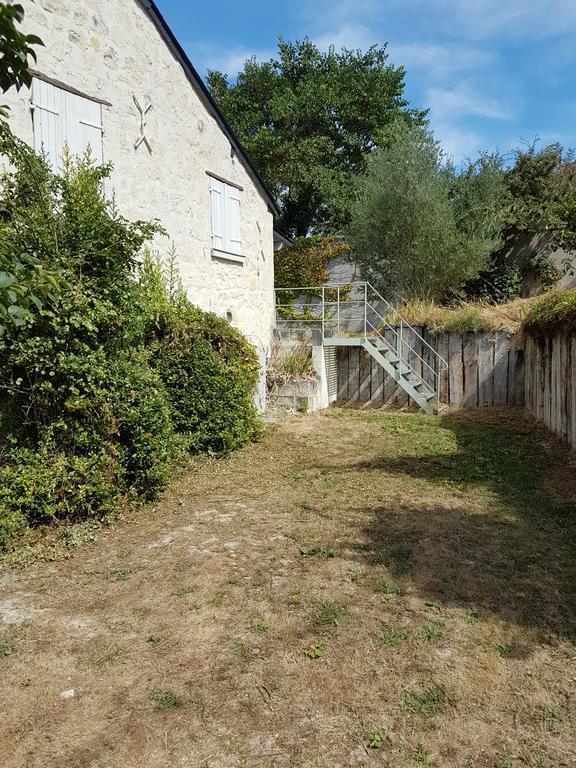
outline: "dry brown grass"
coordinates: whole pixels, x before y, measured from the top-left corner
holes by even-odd
[[[157,508],[102,533],[65,562],[42,563],[0,576],[0,763],[7,768],[270,767],[327,768],[365,766],[461,768],[561,768],[576,765],[576,609],[574,529],[575,457],[539,426],[515,411],[490,411],[431,418],[418,415],[336,410],[281,422],[260,442],[223,461],[201,460],[171,488]]]
[[[531,308],[540,297],[518,299],[500,304],[493,304],[481,301],[467,302],[462,302],[449,306],[443,306],[431,301],[413,300],[402,306],[399,310],[404,318],[413,325],[425,326],[433,333],[451,332],[456,333],[488,331],[504,331],[510,333],[515,333],[519,331],[524,320]]]

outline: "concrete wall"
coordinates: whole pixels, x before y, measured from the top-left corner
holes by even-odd
[[[144,8],[135,0],[21,0],[26,14],[23,31],[40,35],[47,47],[38,49],[37,70],[91,96],[111,103],[102,107],[104,160],[115,166],[107,192],[114,191],[120,212],[129,219],[159,219],[177,248],[181,273],[191,301],[224,316],[231,312],[232,321],[260,350],[269,351],[273,318],[273,217],[264,198],[249,175],[241,157],[232,153],[230,142],[185,75],[184,70],[165,43]],[[235,262],[214,258],[211,251],[211,215],[209,171],[244,188],[241,194],[241,232],[243,261]],[[12,91],[3,98],[11,107],[10,125],[18,136],[33,145],[30,93],[24,89],[19,95]],[[152,149],[151,154],[143,143],[137,150],[133,146],[140,133],[140,116],[132,98],[153,103],[147,117],[146,134]],[[165,252],[170,242],[166,238],[158,238],[157,248]]]
[[[521,265],[526,265],[531,258],[547,252],[551,236],[545,234],[534,236],[523,234],[517,238],[509,253],[511,257]],[[576,253],[557,249],[550,253],[551,260],[558,269],[562,276],[557,285],[562,288],[576,288]],[[524,275],[522,287],[522,296],[528,296],[535,295],[541,292],[540,282],[537,276],[527,270]]]

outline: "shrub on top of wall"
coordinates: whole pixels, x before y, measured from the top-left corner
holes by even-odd
[[[26,280],[28,302],[22,312],[17,307],[0,315],[0,553],[28,526],[44,525],[54,521],[75,522],[102,518],[134,497],[151,498],[166,484],[173,461],[181,455],[182,442],[192,449],[224,454],[257,435],[258,427],[252,396],[258,369],[255,351],[226,321],[193,307],[186,298],[174,270],[167,276],[149,257],[141,268],[141,250],[160,227],[144,222],[131,223],[123,219],[103,196],[102,183],[110,169],[94,167],[88,156],[74,163],[67,159],[62,177],[54,176],[41,158],[3,128],[0,132],[0,148],[12,168],[0,180],[0,301],[19,301],[18,279]],[[50,290],[34,292],[35,279],[44,282],[50,275]]]
[[[551,336],[557,333],[576,333],[576,289],[551,292],[539,300],[534,304],[524,320],[523,331],[538,339],[545,336]]]

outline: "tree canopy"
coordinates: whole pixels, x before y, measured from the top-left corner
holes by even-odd
[[[502,205],[505,194],[500,156],[484,155],[458,172],[446,159],[431,133],[425,127],[396,124],[387,131],[388,145],[371,153],[366,172],[357,179],[349,232],[355,259],[359,264],[365,277],[388,292],[393,289],[404,297],[440,298],[450,291],[456,291],[486,267],[491,253],[499,248],[502,223]]]
[[[383,144],[386,126],[400,120],[409,125],[420,125],[426,121],[426,112],[411,108],[404,96],[404,68],[388,64],[386,45],[372,47],[366,52],[330,48],[326,54],[309,40],[287,42],[280,39],[277,57],[261,63],[254,58],[247,60],[234,82],[218,71],[208,72],[208,88],[277,200],[281,211],[278,227],[289,236],[330,233],[338,229],[348,220],[350,192],[353,177],[364,170],[370,152]]]
[[[29,69],[28,57],[36,61],[36,54],[31,45],[43,46],[43,41],[35,35],[26,35],[17,27],[24,20],[24,10],[21,4],[0,3],[0,50],[1,54],[0,61],[0,88],[4,93],[13,86],[18,90],[23,86],[31,87],[32,75]]]
[[[478,279],[467,286],[467,293],[499,299],[516,296],[520,290],[524,273],[529,272],[536,276],[542,286],[552,286],[563,273],[574,271],[571,259],[559,265],[551,259],[551,252],[560,248],[568,252],[576,249],[576,168],[571,151],[566,151],[558,143],[538,149],[535,143],[514,153],[510,167],[502,171],[506,192],[503,204],[502,246],[493,253],[486,270],[482,271]],[[529,245],[521,249],[521,258],[517,247],[520,242]]]

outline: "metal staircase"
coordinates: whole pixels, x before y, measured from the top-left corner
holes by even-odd
[[[313,288],[276,289],[276,304],[277,324],[305,324],[312,323],[321,328],[322,345],[327,346],[355,346],[364,348],[383,369],[409,396],[425,412],[431,414],[437,413],[440,405],[440,389],[443,372],[448,369],[448,364],[411,324],[406,321],[394,306],[366,281],[343,285],[329,285]]]

